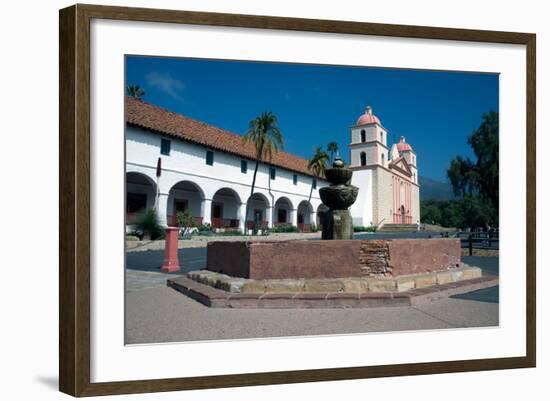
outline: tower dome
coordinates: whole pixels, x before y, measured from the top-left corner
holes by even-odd
[[[405,137],[401,135],[399,143],[397,143],[397,150],[400,152],[408,151],[412,151],[412,148],[410,144],[406,142]]]
[[[373,114],[371,106],[367,106],[364,114],[359,117],[357,121],[356,125],[362,125],[376,123],[380,125],[381,125],[381,123],[378,117]]]

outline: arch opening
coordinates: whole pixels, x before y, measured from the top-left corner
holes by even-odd
[[[126,172],[126,225],[130,225],[134,223],[139,215],[141,213],[146,209],[155,208],[157,200],[157,188],[156,183],[151,180],[147,175],[136,172]]]
[[[310,202],[306,201],[302,201],[298,206],[297,211],[298,215],[297,218],[297,222],[299,230],[303,232],[311,232],[312,225],[314,224],[313,213],[313,208]]]
[[[198,227],[203,224],[204,214],[203,216],[204,198],[204,193],[198,184],[190,181],[180,181],[173,186],[169,191],[167,209],[167,223],[170,225],[177,225],[177,213],[189,210],[195,219],[195,223]]]
[[[360,157],[360,162],[361,166],[366,166],[367,162],[366,161],[366,154],[365,152],[361,152]]]
[[[241,203],[239,195],[231,188],[220,188],[214,195],[212,199],[211,214],[211,223],[213,228],[218,229],[239,229],[239,210]]]
[[[285,197],[281,197],[276,201],[274,209],[274,225],[278,225],[291,224],[292,222],[292,216],[293,206],[290,200]]]
[[[254,229],[255,226],[258,229],[267,229],[269,225],[268,217],[270,205],[268,199],[262,194],[258,193],[254,193],[247,201],[247,213],[246,229]]]

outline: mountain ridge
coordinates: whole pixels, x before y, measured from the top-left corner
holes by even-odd
[[[453,193],[452,187],[449,183],[438,181],[434,179],[427,177],[423,176],[419,176],[420,196],[420,201],[431,200],[435,200],[442,201],[451,200],[456,198]]]

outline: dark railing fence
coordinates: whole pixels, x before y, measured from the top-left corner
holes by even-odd
[[[237,219],[214,218],[213,218],[212,217],[211,222],[213,228],[239,228],[239,220]]]
[[[258,227],[258,228],[263,230],[268,228],[268,222],[263,220],[259,222]],[[252,220],[248,220],[247,223],[247,229],[253,229],[254,227],[254,221]]]
[[[499,229],[493,229],[486,231],[481,231],[461,232],[457,234],[460,239],[462,248],[467,248],[470,256],[473,256],[473,249],[492,250],[499,250]]]

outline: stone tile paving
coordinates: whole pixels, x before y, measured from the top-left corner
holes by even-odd
[[[126,313],[126,329],[125,339],[128,344],[252,338],[294,336],[302,336],[410,330],[431,330],[453,328],[494,326],[498,324],[498,304],[458,299],[448,299],[425,306],[415,307],[386,307],[367,309],[223,309],[209,308],[165,286],[158,286],[127,294]]]

